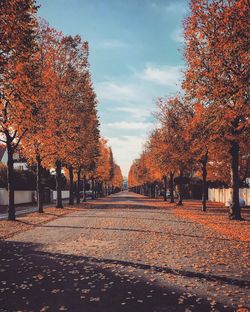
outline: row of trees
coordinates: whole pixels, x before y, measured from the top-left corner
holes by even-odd
[[[175,96],[166,99],[162,98],[158,100],[158,111],[156,115],[160,126],[152,132],[139,159],[133,162],[129,174],[129,185],[134,187],[158,180],[163,178],[165,189],[168,176],[171,200],[173,200],[174,175],[178,189],[179,197],[178,204],[182,204],[182,200],[184,176],[195,176],[199,171],[203,181],[202,204],[202,211],[206,210],[207,175],[209,172],[209,178],[231,182],[232,190],[232,203],[230,207],[230,218],[240,220],[241,214],[239,203],[239,182],[246,178],[249,155],[249,145],[250,141],[249,120],[250,107],[249,102],[249,80],[250,76],[249,67],[249,31],[250,5],[248,0],[192,0],[190,4],[191,13],[184,22],[185,46],[184,55],[187,66],[181,92]]]
[[[15,220],[14,192],[13,156],[17,149],[21,150],[22,155],[37,166],[37,197],[39,212],[43,212],[42,187],[42,167],[55,168],[57,187],[57,208],[62,207],[62,170],[68,170],[70,183],[70,204],[74,204],[73,188],[74,176],[77,176],[78,191],[80,187],[80,180],[88,178],[95,180],[97,185],[112,183],[117,172],[117,166],[114,162],[111,149],[107,147],[106,141],[100,138],[97,110],[97,101],[92,82],[88,59],[89,53],[88,43],[82,40],[80,36],[66,36],[51,27],[44,21],[36,18],[37,7],[34,0],[3,0],[0,4],[0,27],[1,31],[0,50],[0,141],[6,144],[8,155],[7,171],[9,198],[9,220]]]

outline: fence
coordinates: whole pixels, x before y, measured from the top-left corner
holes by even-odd
[[[14,196],[15,204],[19,204],[30,203],[34,202],[35,198],[35,191],[23,190],[19,190],[21,191],[16,191],[14,192]],[[8,191],[5,189],[0,189],[0,205],[8,205]]]
[[[31,203],[36,201],[36,191],[25,190],[21,190],[19,191],[15,190],[14,193],[14,198],[15,204],[22,204]],[[5,189],[0,189],[0,205],[8,205],[8,191]],[[49,203],[51,197],[49,191],[50,193],[50,190],[46,190],[47,192],[45,197],[44,195],[44,202]],[[62,191],[62,199],[66,199],[69,198],[69,192],[68,190],[64,191],[66,190]],[[56,200],[57,198],[57,192],[55,191],[51,191],[52,193],[52,200]]]
[[[218,202],[226,203],[226,202],[231,200],[232,189],[230,188],[226,189],[208,189],[208,200]],[[246,205],[246,206],[250,206],[250,188],[241,188],[239,191],[239,197],[245,201]]]

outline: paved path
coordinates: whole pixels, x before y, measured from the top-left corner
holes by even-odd
[[[239,306],[246,307],[249,301],[249,261],[246,243],[230,240],[196,223],[177,218],[170,209],[163,209],[155,207],[144,197],[130,193],[123,192],[119,194],[93,203],[91,208],[75,212],[26,232],[0,243],[0,311],[65,311],[108,312],[131,311],[142,312],[153,311],[157,312],[178,311],[236,311]]]
[[[20,204],[15,206],[16,213],[14,214],[17,216],[23,215],[28,213],[37,212],[38,210],[37,204],[36,203],[34,204],[30,203],[28,204]],[[4,206],[0,206],[0,220],[8,219],[8,207]],[[43,207],[45,208],[53,206],[55,206],[55,201],[52,203],[46,204],[45,203]],[[70,199],[63,199],[63,203],[64,205],[68,204],[69,200]]]

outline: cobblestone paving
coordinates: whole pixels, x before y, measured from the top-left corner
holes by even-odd
[[[173,214],[172,209],[162,209],[150,206],[146,199],[134,194],[124,192],[107,199],[94,202],[91,208],[75,212],[23,233],[0,243],[1,254],[0,273],[0,311],[98,311],[102,312],[137,311],[153,311],[157,312],[172,311],[233,311],[250,309],[249,254],[249,247],[248,243],[227,238],[197,223],[187,220],[180,219]]]

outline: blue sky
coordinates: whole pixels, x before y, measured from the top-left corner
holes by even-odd
[[[99,103],[98,107],[101,125],[101,134],[109,140],[109,145],[112,147],[115,159],[122,169],[123,173],[126,177],[133,159],[139,156],[148,133],[153,128],[154,120],[151,113],[156,110],[155,101],[157,97],[170,95],[179,90],[184,63],[181,50],[183,41],[182,32],[182,22],[188,11],[188,0],[40,0],[36,1],[42,6],[39,10],[39,15],[47,20],[49,24],[64,33],[73,35],[80,34],[83,39],[89,41],[90,51],[90,62],[94,85]]]

